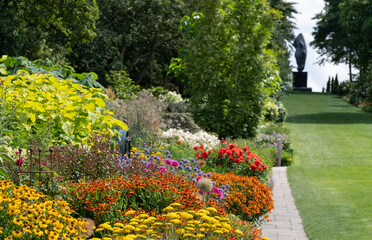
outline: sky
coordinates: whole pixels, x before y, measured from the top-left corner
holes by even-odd
[[[320,54],[317,54],[315,49],[310,46],[310,42],[313,41],[313,37],[311,33],[313,32],[316,25],[316,20],[311,20],[316,14],[321,12],[325,5],[324,0],[288,0],[288,2],[293,2],[298,4],[293,5],[299,13],[295,15],[296,19],[295,22],[298,28],[294,31],[296,36],[300,33],[302,33],[304,37],[307,47],[307,54],[304,72],[308,72],[308,81],[307,86],[311,88],[313,92],[321,92],[323,87],[325,88],[329,76],[333,76],[338,75],[338,79],[340,82],[348,80],[348,66],[344,64],[335,65],[327,62],[323,65],[319,66],[317,62]],[[290,61],[293,67],[293,71],[297,71],[297,64],[294,55],[294,48],[292,54]]]

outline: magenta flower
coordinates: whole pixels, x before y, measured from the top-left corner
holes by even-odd
[[[16,165],[18,166],[22,166],[23,162],[23,160],[24,159],[20,158],[16,161]]]
[[[168,165],[171,165],[171,160],[169,159],[165,159],[165,163]]]
[[[195,179],[198,181],[202,178],[199,176]]]
[[[148,169],[151,165],[152,163],[151,162],[146,165],[146,169]]]
[[[164,167],[160,167],[159,172],[162,173],[166,172],[166,168]]]
[[[172,161],[171,164],[173,167],[178,167],[179,165],[178,161]]]

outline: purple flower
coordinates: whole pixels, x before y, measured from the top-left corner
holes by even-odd
[[[208,172],[207,177],[211,177],[211,173],[209,173]]]
[[[214,187],[216,184],[216,182],[214,181],[212,183]]]
[[[228,194],[226,192],[225,194],[224,192],[223,197],[227,198]]]
[[[190,163],[194,163],[195,161],[195,159],[193,158],[189,160],[192,162]]]
[[[186,166],[185,169],[190,172],[192,171],[191,167],[190,166]]]

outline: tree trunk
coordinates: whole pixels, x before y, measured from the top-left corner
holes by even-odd
[[[349,48],[349,63],[348,61],[349,65],[349,79],[351,83],[352,81],[352,68],[351,55],[351,51]]]
[[[151,64],[151,62],[153,58],[156,48],[157,44],[156,46],[157,33],[156,33],[152,42],[151,50],[150,51],[148,55],[146,63],[139,76],[136,81],[136,85],[139,85],[143,79],[145,75]]]

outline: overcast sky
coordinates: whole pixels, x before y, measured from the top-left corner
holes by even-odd
[[[335,76],[336,72],[338,75],[339,82],[348,80],[348,66],[343,64],[335,65],[330,63],[326,63],[321,66],[317,63],[319,55],[316,52],[309,44],[313,39],[312,33],[316,24],[316,21],[311,19],[317,14],[321,12],[325,4],[323,0],[286,0],[289,2],[296,2],[295,7],[299,13],[295,15],[296,19],[297,28],[295,31],[296,36],[300,33],[302,33],[305,39],[307,46],[307,55],[305,67],[304,71],[308,73],[308,87],[311,87],[313,92],[318,92],[322,91],[322,88],[325,87],[329,76]],[[293,51],[291,58],[291,63],[293,67],[293,71],[297,71],[297,66]]]

